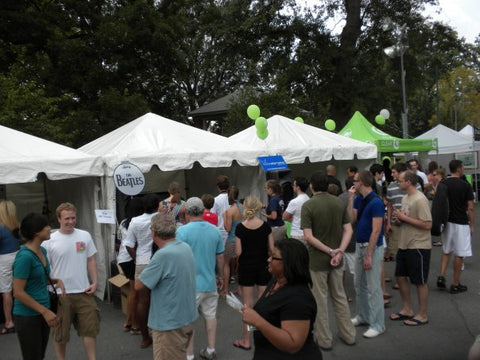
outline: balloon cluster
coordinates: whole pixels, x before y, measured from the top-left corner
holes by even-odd
[[[324,124],[326,129],[329,131],[334,131],[336,127],[336,125],[335,121],[331,119],[327,119]]]
[[[258,138],[262,140],[265,140],[268,136],[268,123],[266,118],[260,116],[260,108],[256,105],[253,104],[247,107],[247,114],[249,118],[255,121],[255,126],[257,130],[256,133]]]
[[[376,123],[380,125],[384,125],[387,119],[389,119],[390,115],[389,111],[386,109],[382,109],[378,115],[375,118]]]

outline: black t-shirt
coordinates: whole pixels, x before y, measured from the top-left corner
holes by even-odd
[[[262,333],[258,330],[254,331],[253,336],[255,344],[255,350],[253,360],[280,360],[284,359],[321,360],[322,355],[318,347],[314,342],[312,332],[317,310],[316,302],[312,293],[307,285],[300,285],[286,286],[269,296],[265,296],[276,281],[272,279],[263,295],[255,304],[254,309],[266,320],[271,324],[277,327],[281,327],[281,321],[292,320],[310,320],[310,327],[307,339],[301,350],[294,354],[285,353],[274,347]]]
[[[269,250],[268,237],[271,232],[270,226],[265,221],[261,226],[255,229],[248,229],[241,223],[237,225],[235,232],[235,236],[239,238],[241,242],[242,252],[238,260],[240,265],[261,264],[267,266],[267,260],[269,256],[268,252]]]
[[[453,223],[466,225],[470,223],[469,222],[467,211],[467,202],[470,200],[474,200],[473,191],[471,185],[466,181],[456,177],[449,177],[442,182],[447,186],[448,192],[449,210],[449,214],[448,221]]]

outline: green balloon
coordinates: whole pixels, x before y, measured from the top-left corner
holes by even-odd
[[[261,131],[257,130],[257,137],[262,140],[265,140],[268,136],[268,130],[266,129],[263,131]]]
[[[260,115],[260,109],[257,105],[251,104],[253,105],[248,106],[247,111],[247,115],[253,120],[257,119]]]
[[[377,115],[375,118],[376,123],[380,125],[384,125],[385,123],[385,117],[381,115]]]
[[[267,129],[268,122],[266,121],[268,120],[263,117],[258,117],[255,121],[255,126],[258,132],[259,131],[263,131]]]
[[[300,117],[295,117],[295,119],[294,120],[301,123],[304,123],[304,120]]]
[[[330,119],[329,119],[325,121],[325,128],[330,131],[331,131],[335,130],[336,126],[336,124],[334,120]]]

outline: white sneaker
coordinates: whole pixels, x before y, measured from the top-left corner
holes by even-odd
[[[383,333],[385,331],[378,331],[371,328],[370,328],[362,335],[366,338],[374,338]]]
[[[358,316],[355,316],[355,317],[351,319],[352,324],[355,326],[363,325],[362,324],[362,322],[360,321]]]

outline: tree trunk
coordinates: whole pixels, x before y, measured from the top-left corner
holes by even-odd
[[[361,25],[360,11],[361,9],[361,0],[344,0],[346,15],[346,24],[342,31],[340,39],[340,47],[335,60],[335,64],[336,71],[333,77],[332,85],[333,93],[332,101],[330,109],[331,116],[337,123],[340,130],[352,116],[352,100],[355,93],[355,85],[353,81],[353,72],[354,60],[357,52],[356,45],[360,35]]]

